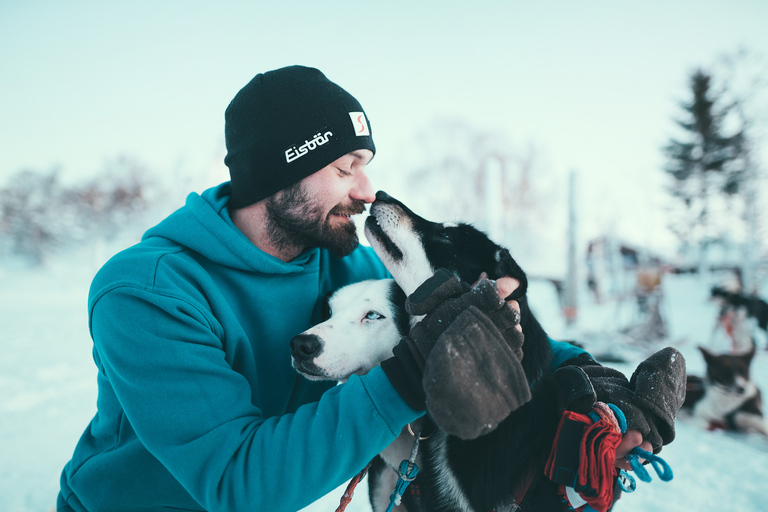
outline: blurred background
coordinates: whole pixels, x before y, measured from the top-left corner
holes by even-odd
[[[367,170],[375,188],[385,190],[431,220],[472,222],[508,247],[532,279],[531,301],[541,322],[553,337],[573,340],[631,374],[636,362],[664,345],[676,345],[687,357],[690,373],[704,374],[705,366],[696,346],[731,355],[757,347],[752,378],[768,388],[765,324],[752,309],[712,299],[712,288],[721,288],[760,305],[768,293],[768,255],[765,244],[768,182],[768,4],[757,0],[620,3],[607,1],[526,3],[479,0],[475,2],[256,2],[138,1],[128,2],[5,0],[0,4],[0,326],[0,510],[48,511],[53,507],[60,472],[95,409],[95,375],[87,329],[86,300],[90,280],[103,262],[183,203],[186,196],[227,180],[223,131],[224,111],[231,99],[256,73],[296,63],[316,67],[359,99],[370,120],[378,152]],[[678,440],[663,452],[678,473],[673,483],[656,482],[621,501],[615,510],[673,510],[720,501],[738,510],[767,510],[757,485],[768,473],[768,444],[762,436],[706,430],[691,419],[680,421]],[[368,510],[363,491],[357,509]]]

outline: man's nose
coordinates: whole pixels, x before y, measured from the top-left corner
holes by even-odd
[[[372,203],[375,199],[375,192],[365,171],[362,171],[356,174],[356,183],[350,194],[351,198],[366,203]]]

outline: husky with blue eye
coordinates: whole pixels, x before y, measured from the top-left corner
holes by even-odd
[[[353,374],[363,375],[392,355],[393,349],[410,330],[410,318],[405,309],[406,295],[393,279],[363,281],[343,287],[332,293],[325,303],[321,322],[291,340],[292,366],[309,380],[333,380],[344,382]],[[397,476],[391,468],[397,468],[401,461],[408,458],[414,439],[405,427],[400,436],[383,452],[378,456],[369,473],[369,486],[373,509],[377,512],[386,510],[389,503],[389,497],[397,482]],[[416,461],[420,468],[424,466],[422,458],[418,457]]]

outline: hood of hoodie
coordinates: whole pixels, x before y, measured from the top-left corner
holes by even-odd
[[[255,271],[272,274],[289,274],[303,271],[307,263],[316,258],[319,252],[318,248],[309,249],[290,262],[285,262],[263,251],[251,242],[234,224],[230,218],[227,207],[230,195],[230,183],[225,182],[200,194],[192,193],[188,195],[185,206],[170,215],[156,226],[148,230],[142,237],[142,241],[148,241],[153,238],[164,238],[198,253],[215,263],[240,270]]]

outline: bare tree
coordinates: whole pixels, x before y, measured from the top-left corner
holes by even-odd
[[[483,229],[487,229],[488,215],[495,215],[502,219],[503,233],[501,238],[508,238],[532,231],[547,219],[547,211],[541,190],[533,177],[544,174],[537,151],[532,145],[520,151],[504,134],[479,129],[462,120],[450,119],[436,121],[417,132],[412,148],[404,158],[408,165],[398,172],[407,183],[405,201],[426,216],[444,220],[459,220],[476,224]],[[501,211],[490,212],[488,201],[490,193]],[[499,176],[494,180],[490,171],[494,166]]]
[[[157,187],[144,166],[133,159],[121,157],[106,165],[103,171],[86,183],[66,187],[59,178],[61,172],[57,169],[46,171],[23,170],[12,176],[0,191],[0,253],[20,255],[34,265],[40,264],[53,250],[94,240],[109,240],[140,219],[154,201]]]

